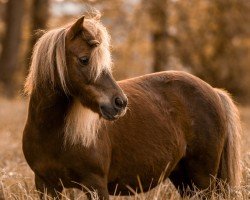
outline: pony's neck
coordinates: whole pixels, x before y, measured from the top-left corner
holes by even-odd
[[[32,93],[30,101],[30,110],[29,116],[31,116],[32,123],[36,125],[42,134],[58,135],[58,133],[61,134],[64,143],[66,144],[75,145],[80,144],[86,147],[88,147],[96,143],[98,130],[101,125],[101,120],[98,114],[85,107],[83,107],[79,101],[71,97],[67,97],[62,91],[58,90],[41,90],[41,91]]]
[[[32,118],[33,123],[37,126],[42,129],[45,129],[50,134],[50,130],[54,130],[58,127],[61,127],[64,122],[65,117],[69,108],[70,102],[71,104],[71,99],[64,94],[61,90],[55,90],[47,88],[46,90],[41,90],[32,92],[30,99],[29,114]]]

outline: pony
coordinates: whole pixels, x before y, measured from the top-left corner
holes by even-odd
[[[167,71],[149,74],[131,79],[116,82],[112,75],[112,62],[110,50],[110,36],[98,18],[87,18],[83,16],[71,24],[64,27],[48,31],[39,39],[34,48],[30,70],[25,85],[25,91],[30,95],[28,115],[23,134],[23,151],[28,164],[34,173],[36,189],[42,193],[46,193],[52,197],[61,198],[60,194],[64,188],[78,188],[86,192],[87,197],[91,200],[91,192],[96,192],[100,199],[109,199],[109,194],[129,195],[131,188],[136,191],[141,187],[145,192],[157,186],[159,178],[164,174],[164,179],[169,178],[182,196],[188,188],[192,191],[196,188],[203,190],[216,187],[216,180],[224,181],[231,187],[239,186],[241,179],[240,154],[240,138],[241,126],[237,108],[229,94],[225,91],[214,88],[197,77],[185,72],[177,71]]]

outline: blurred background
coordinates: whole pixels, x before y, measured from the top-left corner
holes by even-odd
[[[24,80],[28,72],[32,48],[40,34],[37,30],[51,29],[68,23],[75,19],[83,14],[87,15],[94,9],[98,9],[102,14],[102,21],[109,31],[112,39],[112,52],[114,63],[114,76],[118,80],[162,70],[184,70],[198,76],[215,87],[227,89],[240,103],[248,103],[250,95],[250,1],[245,0],[120,0],[5,0],[0,0],[0,91],[2,96],[13,97],[20,94]]]

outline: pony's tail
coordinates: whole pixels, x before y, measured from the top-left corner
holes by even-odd
[[[226,138],[223,149],[220,161],[219,171],[218,172],[218,177],[219,179],[224,181],[229,184],[230,187],[235,187],[240,186],[242,175],[241,166],[240,159],[241,161],[240,149],[241,129],[241,125],[239,116],[239,112],[237,108],[229,94],[225,91],[218,89],[216,89],[216,90],[220,97],[224,110],[226,114]]]

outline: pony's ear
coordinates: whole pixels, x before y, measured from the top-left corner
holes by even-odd
[[[69,39],[73,39],[77,34],[83,30],[83,24],[85,16],[83,14],[83,16],[76,20],[76,22],[72,24],[70,28],[69,29],[67,34]]]

